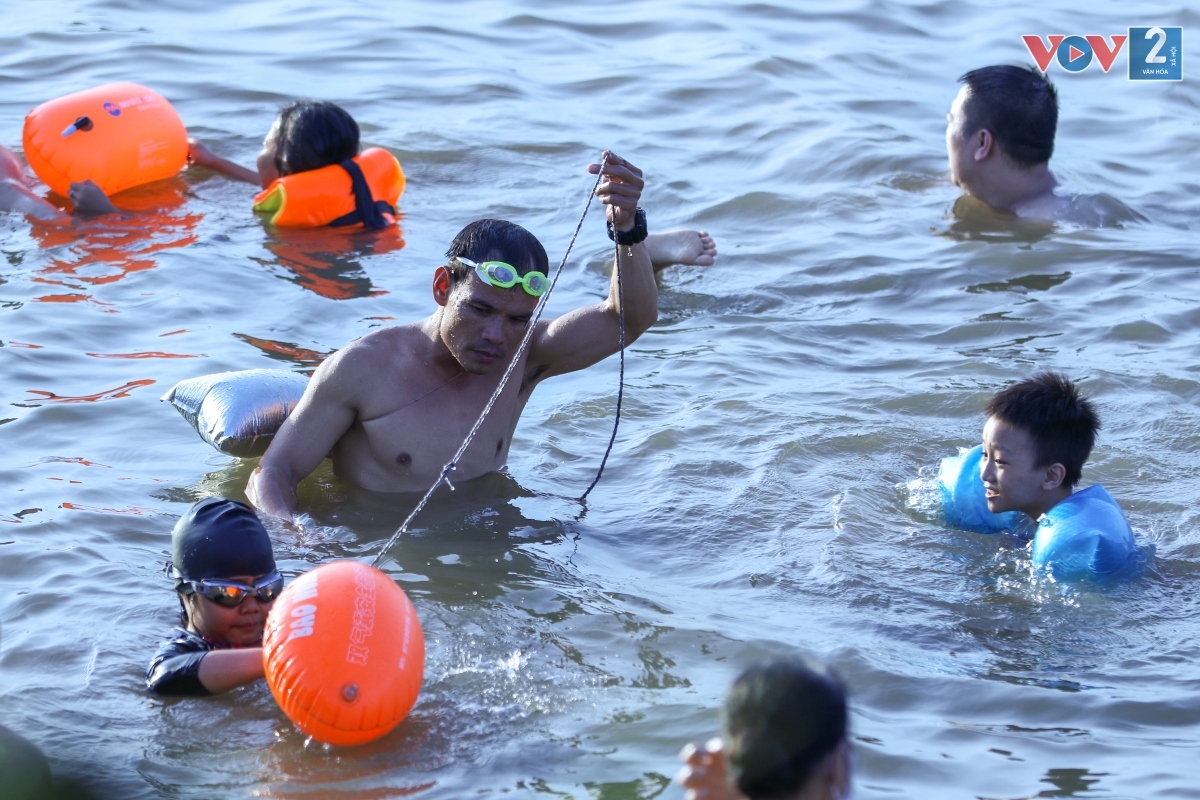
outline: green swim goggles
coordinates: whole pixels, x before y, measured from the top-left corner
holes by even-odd
[[[482,281],[490,285],[500,288],[512,288],[519,283],[526,293],[535,297],[539,297],[545,293],[549,287],[549,280],[546,275],[538,271],[532,271],[520,277],[517,269],[508,263],[499,261],[486,261],[478,264],[460,256],[455,258],[467,266],[473,268]]]

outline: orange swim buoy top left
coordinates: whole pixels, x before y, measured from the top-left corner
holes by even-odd
[[[42,104],[25,117],[23,140],[26,159],[36,174],[56,193],[66,197],[71,183],[92,180],[107,194],[111,195],[132,187],[174,176],[185,166],[188,154],[187,133],[180,117],[167,100],[147,87],[132,83],[113,83],[63,96]]]

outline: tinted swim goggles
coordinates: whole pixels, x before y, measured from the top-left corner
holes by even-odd
[[[481,280],[490,285],[501,288],[511,288],[519,283],[527,294],[538,298],[545,293],[549,286],[549,281],[546,275],[538,271],[532,271],[520,276],[516,268],[506,262],[496,261],[486,261],[478,264],[468,259],[458,256],[457,260],[474,270]]]
[[[209,579],[192,581],[175,572],[177,590],[184,594],[199,594],[219,605],[232,608],[239,605],[252,594],[261,603],[270,603],[278,597],[284,588],[284,578],[276,569],[251,585],[236,582]]]

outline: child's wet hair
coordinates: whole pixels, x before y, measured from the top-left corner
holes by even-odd
[[[340,163],[358,155],[360,139],[359,127],[349,113],[335,104],[324,101],[300,100],[287,105],[281,110],[274,127],[275,145],[275,165],[279,175],[284,176],[313,170]]]
[[[1044,372],[1012,385],[994,395],[985,407],[985,414],[1015,428],[1023,429],[1032,439],[1038,468],[1060,462],[1065,468],[1064,484],[1073,487],[1080,481],[1083,467],[1094,445],[1100,422],[1092,404],[1067,377],[1059,373]]]
[[[753,666],[740,675],[731,688],[723,710],[725,746],[732,776],[741,792],[751,800],[769,800],[792,797],[804,787],[823,760],[844,741],[847,733],[846,692],[839,679],[821,665],[806,660],[790,659]]]

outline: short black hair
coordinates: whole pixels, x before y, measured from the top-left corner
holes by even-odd
[[[455,259],[461,256],[477,263],[492,260],[505,262],[516,268],[520,276],[536,270],[548,276],[548,257],[543,246],[537,238],[523,227],[507,221],[494,219],[481,219],[467,225],[455,236],[446,252],[446,257],[451,260],[447,266],[456,284],[467,276],[470,269]]]
[[[732,775],[739,790],[751,800],[773,800],[792,797],[801,790],[823,759],[845,740],[847,732],[846,692],[840,680],[823,666],[807,660],[788,659],[753,666],[739,676],[730,690],[723,712],[725,745]]]
[[[971,135],[982,129],[989,130],[1001,151],[1021,165],[1030,166],[1048,162],[1053,153],[1058,114],[1056,90],[1045,75],[1032,67],[997,65],[969,71],[958,79],[971,89],[964,105],[964,133]]]
[[[1038,468],[1061,462],[1066,471],[1064,482],[1073,488],[1081,478],[1082,468],[1094,445],[1100,422],[1092,404],[1069,379],[1060,373],[1044,372],[1012,385],[994,395],[985,406],[985,415],[1027,432],[1033,440]]]
[[[275,125],[275,165],[280,177],[313,170],[339,163],[357,156],[360,142],[360,129],[349,113],[335,104],[324,101],[300,100],[285,106],[280,112]]]

